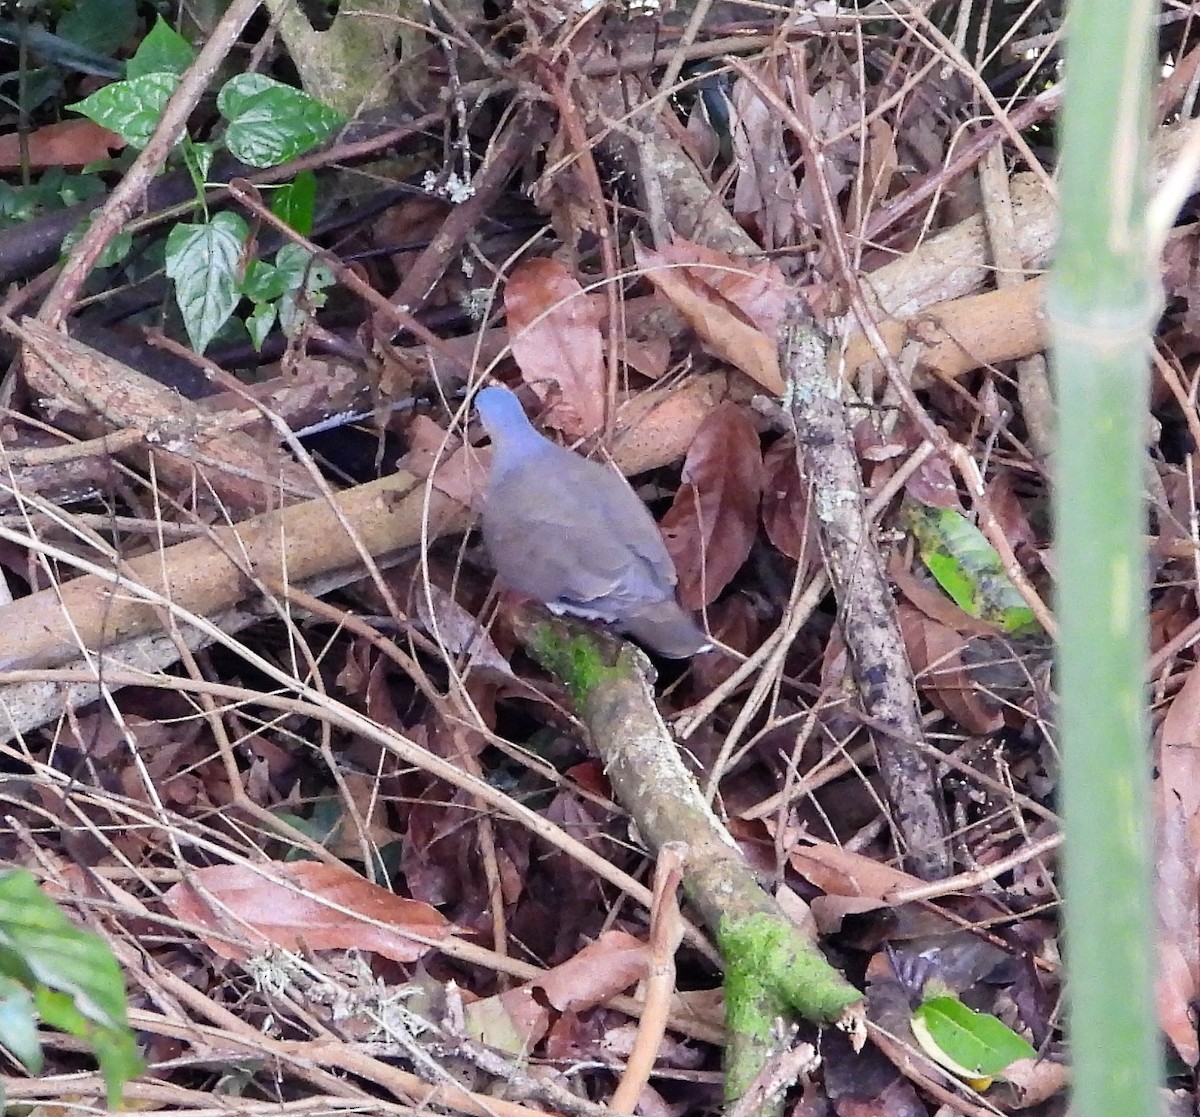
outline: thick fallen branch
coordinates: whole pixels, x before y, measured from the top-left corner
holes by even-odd
[[[259,587],[301,583],[331,571],[365,568],[364,556],[380,557],[467,529],[473,519],[464,490],[457,501],[403,469],[390,476],[337,494],[332,501],[322,497],[212,531],[207,535],[114,565],[108,555],[88,560],[56,551],[28,533],[0,524],[0,538],[33,552],[55,555],[61,566],[86,570],[85,575],[15,601],[0,611],[0,670],[19,670],[62,665],[85,654],[164,630],[166,617],[146,598],[166,597],[182,613],[211,617],[259,596]],[[614,444],[614,458],[624,471],[635,474],[680,458],[713,399],[715,385],[700,380],[671,395],[662,411],[655,408],[659,397],[646,392],[621,411],[627,426]]]
[[[687,895],[715,937],[726,968],[727,1098],[738,1099],[777,1049],[777,1019],[794,1016],[855,1029],[863,997],[826,959],[764,888],[701,793],[657,709],[644,658],[629,645],[580,624],[530,609],[517,613],[514,627],[531,654],[565,682],[604,766],[617,800],[628,810],[643,841],[654,854],[670,841],[687,847],[683,883]]]
[[[876,753],[905,862],[916,875],[928,880],[951,875],[948,825],[932,765],[919,749],[923,736],[912,671],[905,652],[892,596],[865,511],[861,474],[842,400],[841,385],[830,370],[827,339],[820,333],[801,299],[794,299],[780,330],[780,365],[790,387],[785,402],[790,408],[803,474],[814,490],[811,505],[818,518],[826,567],[835,592],[839,617],[861,703],[871,722]]]

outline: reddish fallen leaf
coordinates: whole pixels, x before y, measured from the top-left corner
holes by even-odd
[[[872,858],[802,834],[788,851],[789,864],[802,876],[829,896],[843,896],[873,900],[882,906],[891,906],[893,897],[922,885],[921,880]]]
[[[111,153],[125,147],[125,141],[118,135],[87,119],[74,119],[39,128],[27,136],[30,166],[34,168],[63,167],[79,167],[109,159]],[[10,170],[20,167],[20,138],[15,132],[0,136],[0,169]]]
[[[946,459],[937,453],[926,458],[905,484],[905,491],[919,502],[932,507],[963,510],[954,476]]]
[[[467,1030],[475,1038],[504,1050],[527,1053],[546,1033],[551,1023],[551,1010],[578,1013],[607,1001],[645,976],[649,947],[642,941],[622,931],[608,931],[568,960],[530,982],[470,1005],[467,1010]]]
[[[1200,670],[1193,668],[1169,706],[1158,734],[1156,796],[1157,803],[1156,902],[1159,967],[1156,976],[1156,1000],[1160,1024],[1182,1059],[1194,1067],[1200,1060],[1192,1007],[1200,991],[1200,885],[1197,868],[1200,864],[1200,751],[1196,748],[1200,735]]]
[[[1197,930],[1200,917],[1195,850],[1188,845],[1186,820],[1176,811],[1166,808],[1160,811],[1155,869],[1157,928],[1155,992],[1159,1024],[1184,1062],[1193,1067],[1200,1063],[1200,1053],[1193,1014],[1200,974],[1200,943]]]
[[[698,609],[714,601],[747,559],[757,531],[758,509],[764,481],[763,463],[757,431],[743,406],[727,401],[715,408],[704,421],[689,449],[682,474],[684,481],[660,526],[679,576],[679,599],[686,609]]]
[[[463,444],[427,416],[416,416],[408,428],[409,450],[399,464],[401,468],[421,478],[433,477],[433,485],[441,492],[462,504],[477,509],[481,509],[491,454],[490,448],[478,448]]]
[[[1036,548],[1040,542],[1030,523],[1026,510],[1015,488],[1017,473],[1010,469],[1000,469],[987,481],[986,488],[988,506],[1009,544],[1015,548],[1023,547]]]
[[[605,371],[599,302],[586,292],[566,267],[553,259],[541,258],[524,261],[514,269],[504,289],[504,299],[511,349],[525,381],[545,403],[552,401],[559,392],[562,399],[550,411],[544,421],[575,437],[599,432],[604,423]]]
[[[241,960],[273,947],[293,951],[304,949],[356,949],[375,952],[400,963],[414,962],[432,949],[429,944],[410,937],[406,932],[435,941],[450,935],[453,926],[431,906],[396,895],[345,868],[315,862],[271,863],[259,867],[224,865],[198,869],[164,895],[164,902],[175,917],[194,926],[207,945],[220,957]]]
[[[801,213],[797,183],[787,145],[783,120],[780,113],[763,99],[754,85],[741,77],[734,84],[731,100],[735,124],[732,136],[737,171],[732,210],[743,226],[752,221],[759,233],[763,247],[769,249],[796,242],[797,220]],[[759,80],[772,91],[786,97],[776,60],[764,58],[760,64],[752,66]]]
[[[431,582],[426,591],[415,594],[415,604],[417,617],[425,630],[448,652],[457,660],[464,660],[473,669],[494,672],[505,678],[513,678],[512,669],[500,653],[490,635],[473,615],[438,585]]]
[[[810,568],[820,560],[818,539],[809,512],[809,483],[800,475],[794,439],[788,437],[777,440],[768,450],[764,459],[765,479],[762,506],[762,520],[769,539],[779,551],[797,561],[803,560]]]
[[[635,259],[640,267],[712,351],[776,395],[784,391],[778,363],[776,334],[789,291],[788,284],[776,265],[768,261],[755,263],[678,239],[670,245],[657,251],[635,245]]]
[[[637,473],[667,461],[675,461],[684,457],[702,422],[717,402],[703,382],[692,382],[673,388],[668,392],[649,390],[630,395],[619,407],[610,448],[614,457],[627,472]]]
[[[913,608],[902,605],[897,611],[905,646],[919,691],[928,697],[968,733],[986,735],[998,731],[1003,725],[1003,713],[999,704],[985,696],[974,681],[963,659],[968,640],[958,632],[927,617]]]
[[[762,643],[769,623],[760,608],[745,595],[736,592],[709,607],[706,613],[707,626],[711,632],[719,638],[721,644],[743,655],[749,655]],[[712,693],[735,673],[740,665],[741,659],[722,654],[702,654],[691,660],[691,674],[698,693]]]

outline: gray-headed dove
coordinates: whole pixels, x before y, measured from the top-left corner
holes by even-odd
[[[546,604],[553,611],[609,622],[667,658],[686,658],[712,645],[675,599],[676,572],[653,517],[620,474],[599,463],[581,457],[549,441],[532,426],[514,393],[503,387],[488,387],[477,394],[475,403],[494,450],[483,509],[482,523],[484,542],[501,581],[511,589]]]

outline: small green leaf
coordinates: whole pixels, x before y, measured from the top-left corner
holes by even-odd
[[[240,292],[255,303],[264,303],[276,301],[288,290],[289,276],[273,265],[260,260],[254,260],[250,264],[240,285]]]
[[[332,285],[335,278],[331,269],[328,265],[315,258],[311,252],[299,245],[288,243],[279,249],[276,255],[275,263],[280,272],[288,277],[288,287],[292,290],[304,289],[309,293],[314,293]]]
[[[195,52],[190,43],[170,26],[160,15],[156,22],[126,65],[126,75],[131,79],[154,73],[166,73],[181,75],[195,59]]]
[[[131,251],[133,243],[133,235],[128,229],[124,229],[111,239],[97,260],[95,266],[100,268],[113,266],[123,260]],[[94,217],[94,212],[73,227],[64,238],[60,255],[65,258],[88,230]]]
[[[1009,635],[1031,635],[1041,631],[1038,622],[1007,574],[999,556],[980,531],[956,511],[925,506],[906,500],[903,516],[917,541],[922,560],[941,587],[967,614],[995,625]]]
[[[310,312],[325,305],[326,299],[324,292],[336,280],[329,266],[315,259],[308,251],[297,245],[287,244],[280,249],[276,256],[276,265],[282,273],[288,277],[288,289],[279,301],[278,308],[280,326],[288,337],[295,336],[302,327]]]
[[[995,1077],[1016,1060],[1035,1057],[1037,1051],[1033,1047],[994,1016],[975,1012],[955,997],[941,996],[924,1001],[915,1011],[911,1022],[913,1033],[923,1050],[943,1067],[966,1079],[982,1079]]]
[[[43,1065],[43,1053],[38,1037],[33,998],[29,990],[11,977],[0,975],[0,1043],[15,1055],[30,1073],[39,1074]]]
[[[40,1059],[40,1050],[34,1055],[26,1030],[28,1025],[22,1014],[29,1004],[13,991],[16,985],[31,993],[33,1006],[45,1024],[62,1029],[91,1043],[106,1081],[110,1106],[118,1106],[123,1084],[143,1069],[133,1034],[128,1028],[123,977],[109,947],[97,936],[75,927],[38,887],[32,875],[23,870],[0,871],[0,999],[6,1002],[0,1016],[0,1041],[18,1054],[31,1070]]]
[[[197,353],[202,353],[231,316],[240,298],[239,269],[243,247],[250,233],[246,222],[237,214],[224,212],[216,215],[208,223],[200,225],[177,225],[168,236],[166,247],[166,272],[175,282],[176,296],[190,340]]]
[[[56,196],[63,206],[68,207],[90,200],[98,200],[107,195],[107,187],[98,175],[87,173],[75,173],[68,176],[56,192]]]
[[[129,144],[140,149],[149,141],[165,107],[178,83],[178,76],[166,73],[151,73],[136,78],[112,83],[68,107],[123,137]]]
[[[218,97],[218,108],[229,124],[224,140],[231,154],[248,165],[263,168],[277,165],[296,157],[327,139],[345,122],[341,115],[303,92],[258,74],[244,74],[233,78],[223,87]]]
[[[274,193],[271,209],[274,214],[303,236],[308,236],[312,231],[315,211],[316,177],[312,171],[306,169],[297,174],[293,182],[282,187]]]
[[[98,1025],[79,1012],[75,1002],[65,994],[39,987],[34,994],[38,1012],[44,1022],[88,1043],[95,1053],[106,1083],[109,1108],[116,1108],[120,1103],[123,1085],[142,1071],[144,1064],[138,1053],[134,1036],[127,1027],[108,1028]]]
[[[256,351],[261,351],[263,345],[275,323],[277,316],[277,309],[274,303],[255,304],[254,311],[245,320],[246,327]]]
[[[107,946],[96,936],[78,929],[66,917],[40,890],[31,874],[18,871],[0,872],[0,946],[19,958],[33,980],[69,995],[85,1017],[104,1027],[124,1026],[126,1018],[124,984],[119,968]],[[6,975],[22,980],[21,974],[4,968]]]
[[[55,27],[56,34],[78,46],[102,56],[109,56],[133,36],[137,29],[137,14],[135,0],[80,0],[67,9]]]
[[[216,154],[216,145],[212,143],[201,143],[188,140],[184,143],[183,148],[184,159],[197,182],[202,183],[206,181]]]

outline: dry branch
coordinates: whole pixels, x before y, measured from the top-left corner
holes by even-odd
[[[883,564],[871,534],[864,501],[862,479],[842,400],[841,385],[830,370],[827,347],[801,300],[792,302],[780,332],[780,364],[789,382],[790,410],[804,473],[814,488],[813,506],[819,519],[825,562],[838,604],[838,613],[861,703],[873,726],[872,734],[903,856],[914,873],[924,879],[939,879],[951,873],[949,830],[932,764],[919,749],[924,738],[915,686]]]

